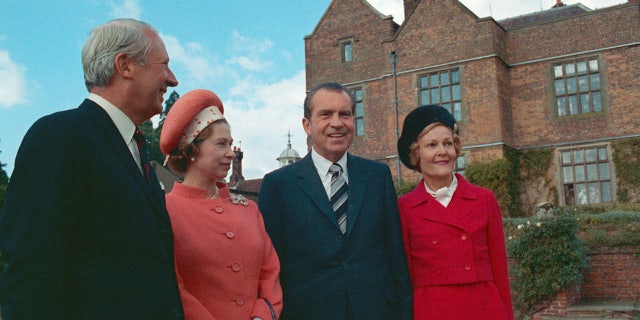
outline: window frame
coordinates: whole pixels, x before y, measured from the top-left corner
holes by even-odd
[[[564,205],[584,205],[603,204],[615,202],[615,184],[611,151],[608,144],[597,144],[593,145],[577,146],[558,150],[558,157],[561,199],[563,199]]]
[[[551,71],[551,83],[555,115],[560,118],[572,116],[577,116],[585,114],[595,114],[604,112],[605,107],[603,91],[603,79],[602,64],[598,58],[593,56],[578,58],[556,62],[550,65]]]
[[[418,96],[419,105],[433,104],[442,106],[451,113],[458,122],[462,120],[463,116],[462,77],[462,72],[460,67],[457,67],[430,72],[417,76]],[[446,78],[442,77],[446,74]]]
[[[345,40],[341,41],[340,45],[341,51],[341,60],[343,63],[347,63],[352,61],[353,59],[353,50],[354,44],[353,40],[349,39],[350,40]],[[347,48],[349,48],[348,52],[347,53]]]
[[[355,101],[355,108],[353,116],[354,120],[354,134],[356,137],[360,136],[364,136],[366,131],[365,129],[364,116],[365,112],[364,101],[364,91],[362,87],[356,87],[352,88],[348,88]],[[361,107],[361,113],[360,115],[359,108],[359,104]]]

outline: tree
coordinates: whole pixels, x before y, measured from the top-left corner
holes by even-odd
[[[154,128],[152,122],[149,120],[145,121],[140,127],[141,130],[147,139],[148,143],[149,158],[151,161],[155,161],[161,164],[164,162],[165,157],[160,150],[159,142],[162,126],[167,115],[169,111],[175,102],[180,96],[176,91],[173,91],[165,102],[165,107],[163,111],[160,115],[160,119],[158,127]]]
[[[1,162],[0,163],[0,207],[1,209],[2,205],[7,188],[8,183],[9,179],[7,174],[4,168],[7,165]]]

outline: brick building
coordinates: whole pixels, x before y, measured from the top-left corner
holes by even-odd
[[[419,176],[400,164],[396,156],[396,140],[406,114],[421,104],[439,104],[444,106],[458,119],[463,143],[462,155],[457,164],[460,171],[473,161],[485,161],[503,158],[507,149],[524,151],[548,148],[553,149],[553,164],[548,171],[553,199],[534,199],[538,201],[554,201],[559,205],[608,203],[616,201],[617,177],[624,172],[616,172],[612,147],[615,142],[640,138],[640,9],[638,0],[592,11],[581,4],[567,5],[558,0],[554,8],[501,21],[478,17],[457,0],[404,0],[405,19],[400,26],[391,17],[381,14],[365,0],[333,0],[311,34],[305,37],[306,69],[306,86],[308,90],[325,81],[340,82],[352,90],[357,99],[356,136],[350,153],[387,163],[398,181],[415,181]]]

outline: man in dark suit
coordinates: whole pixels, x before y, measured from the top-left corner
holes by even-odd
[[[354,137],[354,114],[355,102],[347,89],[338,83],[325,83],[309,91],[304,103],[303,127],[313,142],[313,149],[300,161],[274,171],[264,176],[259,197],[259,207],[264,217],[265,225],[281,261],[281,280],[284,296],[284,307],[281,319],[330,320],[357,319],[412,319],[411,291],[397,208],[397,201],[390,171],[386,165],[351,155],[346,152]]]
[[[133,138],[138,125],[162,111],[163,95],[169,87],[177,86],[177,80],[168,66],[169,59],[164,44],[154,29],[145,23],[131,19],[113,20],[91,31],[82,51],[83,74],[90,95],[78,108],[59,112],[41,118],[29,129],[20,146],[0,216],[0,253],[7,264],[0,276],[0,302],[3,320],[31,319],[183,319],[183,314],[175,274],[171,226],[164,204],[164,196],[153,170],[147,171],[144,150],[139,150]]]

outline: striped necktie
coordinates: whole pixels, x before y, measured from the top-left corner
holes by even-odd
[[[330,199],[333,210],[339,226],[343,234],[346,232],[348,200],[348,186],[342,174],[342,169],[340,165],[336,163],[334,163],[330,166],[329,171],[332,175],[330,189]]]

